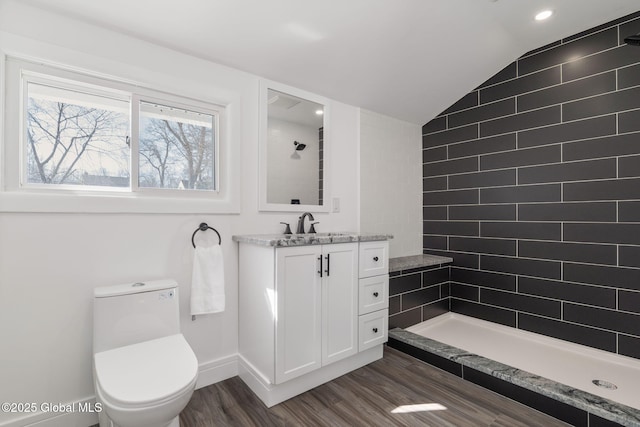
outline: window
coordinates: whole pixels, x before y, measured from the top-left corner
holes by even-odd
[[[5,107],[0,126],[0,212],[175,213],[239,213],[241,194],[241,93],[227,80],[179,76],[154,70],[152,74],[154,88],[144,86],[148,75],[144,68],[127,68],[128,81],[107,72],[119,73],[118,64],[111,64],[101,73],[87,70],[96,63],[79,55],[74,66],[51,65],[5,55],[0,65],[0,96]]]
[[[71,185],[115,187],[130,187],[129,110],[129,100],[95,94],[87,91],[72,90],[28,81],[26,85],[27,89],[27,102],[24,122],[26,126],[24,142],[26,151],[24,168],[25,172],[24,181],[28,184]]]
[[[139,174],[139,187],[210,190],[215,189],[215,115],[176,108],[168,105],[156,104],[142,101],[140,106],[139,157],[140,161]]]
[[[19,189],[88,192],[104,191],[158,194],[158,192],[203,194],[219,192],[218,149],[220,107],[202,102],[94,78],[89,83],[80,74],[76,80],[27,71],[21,73],[23,96]]]

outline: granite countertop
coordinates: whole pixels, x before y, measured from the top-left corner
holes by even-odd
[[[383,241],[393,238],[391,234],[378,234],[350,232],[334,232],[330,233],[300,234],[283,235],[285,234],[279,234],[233,235],[231,240],[241,243],[247,243],[265,246],[280,247],[300,246],[341,243],[375,241]]]
[[[447,359],[454,362],[477,370],[516,385],[578,408],[612,421],[628,426],[640,427],[640,410],[630,407],[554,381],[492,360],[402,329],[396,328],[388,332],[389,338],[397,340]]]
[[[404,270],[408,270],[416,268],[445,264],[453,262],[453,258],[424,254],[420,255],[390,258],[389,263],[389,272],[396,272]]]

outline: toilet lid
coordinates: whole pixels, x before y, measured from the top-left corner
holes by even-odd
[[[198,362],[191,348],[181,334],[177,334],[165,337],[97,353],[94,356],[96,379],[102,393],[110,400],[123,406],[133,406],[153,404],[169,399],[191,385],[197,376]]]

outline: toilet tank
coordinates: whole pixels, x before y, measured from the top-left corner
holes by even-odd
[[[93,347],[94,353],[158,338],[180,333],[179,304],[179,298],[177,281],[169,279],[94,288],[94,310]]]

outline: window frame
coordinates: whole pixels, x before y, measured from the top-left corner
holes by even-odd
[[[225,114],[218,109],[212,109],[210,105],[195,100],[188,104],[183,103],[178,100],[172,100],[165,96],[160,98],[149,95],[134,94],[132,97],[131,110],[132,108],[131,118],[131,151],[136,153],[135,156],[138,161],[134,163],[132,155],[131,166],[131,174],[132,178],[131,187],[131,191],[144,193],[155,194],[159,196],[164,195],[179,197],[187,193],[192,192],[203,194],[219,194],[220,173],[219,156],[220,121],[220,116]],[[183,109],[212,116],[214,120],[214,130],[213,134],[214,144],[213,150],[214,164],[213,177],[215,187],[211,190],[186,189],[184,190],[152,187],[139,187],[139,174],[140,140],[139,142],[140,106],[141,102],[160,104],[170,107]],[[135,172],[136,179],[133,178]]]
[[[66,68],[57,64],[49,64],[2,54],[2,67],[4,78],[0,87],[5,106],[19,104],[18,108],[6,108],[0,120],[4,121],[2,148],[0,152],[0,212],[72,212],[193,213],[239,213],[239,174],[233,168],[239,169],[238,147],[232,148],[228,135],[232,122],[237,123],[237,118],[231,119],[231,110],[237,109],[238,100],[197,99],[147,87],[137,82],[127,81],[82,70]],[[29,83],[46,84],[65,89],[78,90],[119,99],[128,98],[130,123],[130,185],[126,187],[110,187],[104,186],[27,183],[27,152],[26,135],[27,87]],[[211,115],[214,119],[214,189],[207,190],[189,189],[182,190],[139,186],[139,136],[140,102],[151,102]]]
[[[85,84],[29,71],[21,72],[20,81],[21,88],[20,99],[19,174],[18,191],[40,191],[47,192],[51,191],[63,193],[68,191],[89,192],[105,192],[128,193],[133,191],[132,169],[134,164],[133,145],[130,146],[129,167],[130,177],[130,185],[126,187],[114,187],[91,185],[63,184],[29,183],[27,165],[28,158],[27,125],[28,104],[29,100],[28,85],[32,83],[44,86],[48,86],[69,91],[75,91],[96,96],[115,98],[129,103],[129,133],[132,134],[132,94],[119,90],[109,90],[108,88]],[[129,135],[132,140],[133,135]]]

